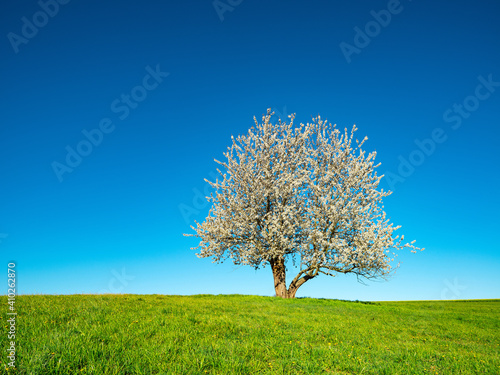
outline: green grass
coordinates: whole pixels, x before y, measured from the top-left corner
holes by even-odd
[[[500,300],[395,302],[365,303],[316,299],[285,300],[269,297],[231,295],[227,296],[97,295],[41,296],[17,296],[17,373],[22,374],[291,374],[500,374]],[[4,370],[7,359],[7,296],[0,299],[2,305],[0,342],[2,351],[0,372],[16,373]]]

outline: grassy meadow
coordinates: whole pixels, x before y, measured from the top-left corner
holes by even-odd
[[[374,303],[316,299],[285,300],[269,297],[230,295],[167,296],[159,295],[85,295],[53,296],[17,296],[17,370],[5,370],[8,345],[7,334],[7,296],[0,297],[2,307],[0,341],[2,352],[0,372],[12,374],[313,374],[500,374],[500,300],[395,302],[380,302]]]

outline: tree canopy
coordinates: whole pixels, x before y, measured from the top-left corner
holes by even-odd
[[[214,263],[229,259],[238,265],[249,265],[256,268],[270,266],[273,272],[276,295],[285,298],[293,298],[301,284],[321,274],[352,273],[363,279],[386,277],[391,271],[397,249],[408,248],[413,252],[419,249],[411,243],[404,243],[404,236],[394,235],[399,226],[392,225],[386,215],[382,200],[392,192],[377,189],[382,177],[377,175],[375,160],[376,152],[366,153],[362,148],[367,138],[360,141],[354,138],[357,127],[341,132],[336,126],[318,117],[306,124],[294,125],[294,115],[289,116],[289,122],[271,122],[273,114],[269,109],[260,124],[254,116],[255,125],[245,134],[232,139],[232,144],[224,154],[226,161],[215,160],[223,169],[216,181],[207,181],[215,191],[208,198],[212,206],[204,222],[191,227],[200,241],[196,248],[198,257],[213,257]],[[286,287],[287,261],[299,268],[299,272]]]

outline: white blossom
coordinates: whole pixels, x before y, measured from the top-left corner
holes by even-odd
[[[359,141],[353,137],[357,127],[342,132],[318,116],[310,123],[294,126],[294,115],[289,116],[290,122],[271,123],[272,114],[269,109],[260,124],[254,116],[255,125],[246,136],[231,137],[233,143],[224,154],[226,162],[214,160],[224,168],[224,172],[218,170],[221,178],[213,182],[207,181],[215,190],[208,199],[213,204],[205,221],[191,228],[197,233],[189,235],[200,238],[198,257],[212,257],[215,263],[230,257],[235,264],[250,265],[256,268],[272,265],[276,292],[280,297],[294,297],[296,291],[303,283],[320,274],[353,273],[362,278],[384,277],[390,273],[396,250],[406,248],[418,250],[412,243],[403,243],[404,237],[393,236],[398,227],[389,222],[381,200],[392,193],[377,189],[381,179],[376,173],[375,152],[367,153],[361,149],[367,138]],[[287,260],[300,267],[300,271],[287,288],[285,278]]]

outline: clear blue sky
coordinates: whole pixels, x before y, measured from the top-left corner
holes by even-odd
[[[0,5],[2,108],[0,115],[0,253],[4,269],[9,259],[17,262],[19,292],[60,294],[105,292],[183,294],[211,293],[274,294],[270,268],[255,270],[226,263],[218,266],[193,254],[197,239],[183,237],[195,219],[203,220],[210,208],[195,197],[206,188],[204,181],[217,166],[212,159],[221,158],[233,135],[243,134],[270,106],[283,115],[296,113],[298,122],[306,122],[318,114],[343,128],[357,124],[359,137],[368,136],[367,150],[377,150],[382,172],[391,177],[382,186],[395,190],[384,206],[393,222],[403,225],[400,232],[427,250],[416,254],[400,253],[401,266],[391,281],[358,284],[354,276],[320,277],[303,285],[297,296],[375,300],[500,298],[500,246],[498,242],[500,102],[500,3],[496,1],[458,1],[445,4],[426,0],[329,2],[325,1],[231,1],[176,1],[110,1],[6,1]]]

